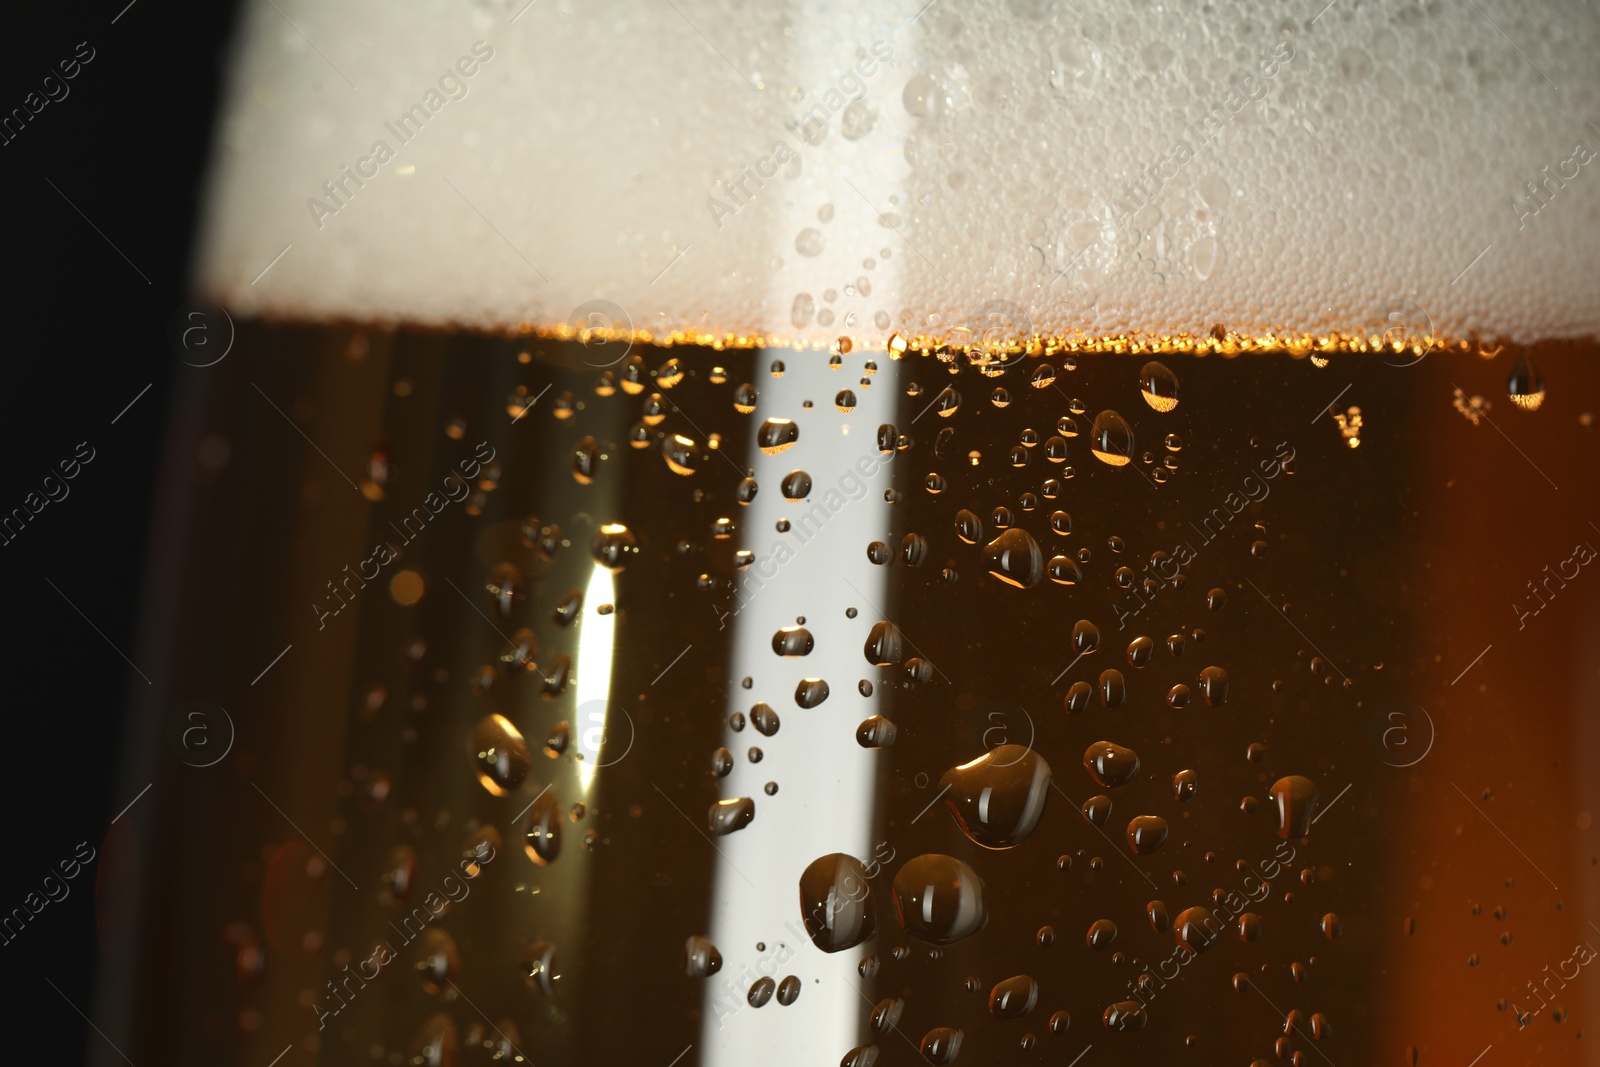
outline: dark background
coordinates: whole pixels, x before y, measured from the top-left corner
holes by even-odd
[[[9,914],[83,840],[98,849],[111,819],[133,798],[121,795],[116,766],[128,687],[146,684],[115,649],[136,657],[138,612],[149,544],[153,482],[172,399],[184,373],[199,374],[175,359],[166,340],[169,320],[184,302],[206,155],[233,16],[233,3],[110,2],[12,8],[0,41],[0,111],[7,115],[86,40],[96,54],[69,83],[66,98],[48,103],[0,153],[0,177],[5,193],[5,388],[0,393],[0,511],[10,513],[84,440],[96,451],[62,501],[48,504],[11,543],[0,546],[8,620],[3,660],[9,693],[0,795],[6,814],[7,858],[0,870],[0,912]],[[12,943],[0,946],[19,1023],[48,1039],[64,1062],[80,1062],[90,1028],[77,1009],[92,1013],[95,862],[70,883],[71,895],[44,908]],[[113,426],[112,421],[148,384],[152,388]]]

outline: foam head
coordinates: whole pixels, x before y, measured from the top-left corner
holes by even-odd
[[[1337,0],[1322,11],[1273,3],[1100,5],[1064,0],[786,4],[365,0],[326,5],[246,3],[213,165],[197,280],[205,293],[243,313],[556,331],[566,324],[610,326],[666,337],[880,345],[893,333],[971,341],[1039,335],[1086,339],[1124,334],[1359,335],[1374,329],[1519,341],[1600,334],[1600,9],[1572,0],[1383,5]]]

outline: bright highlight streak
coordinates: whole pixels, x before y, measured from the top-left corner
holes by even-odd
[[[614,575],[608,568],[596,566],[585,590],[576,665],[577,745],[580,756],[578,771],[581,792],[586,796],[601,762],[601,749],[606,745],[606,729],[611,685],[616,619],[615,613],[601,614],[596,610],[600,605],[614,603]]]

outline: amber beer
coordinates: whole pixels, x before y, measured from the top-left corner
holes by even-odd
[[[1582,5],[1141,11],[888,2],[792,12],[698,0],[632,9],[351,3],[311,14],[245,5],[194,272],[201,319],[177,318],[188,400],[176,406],[142,646],[124,781],[152,792],[101,844],[96,1062],[752,1065],[1593,1063],[1596,761],[1592,486],[1600,187],[1572,171],[1600,25]],[[336,212],[306,208],[341,159],[361,163]],[[367,148],[406,109],[418,119],[389,159]]]

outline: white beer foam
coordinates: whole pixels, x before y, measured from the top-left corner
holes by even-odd
[[[217,143],[198,264],[199,289],[242,313],[500,328],[584,321],[670,334],[729,333],[819,343],[844,335],[879,345],[888,333],[1205,334],[1217,323],[1242,334],[1364,332],[1379,324],[1519,341],[1600,333],[1600,9],[1579,0],[1410,3],[1276,3],[1102,5],[1086,0],[906,3],[571,3],[555,0],[353,0],[337,5],[262,0],[246,5]]]

